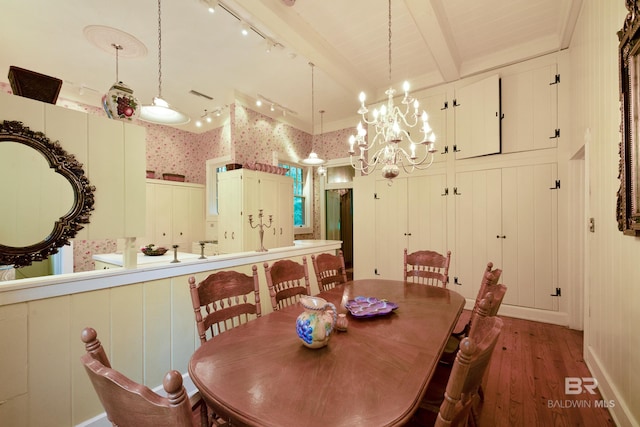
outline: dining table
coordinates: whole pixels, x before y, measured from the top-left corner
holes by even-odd
[[[264,315],[213,337],[199,347],[191,357],[188,368],[189,375],[207,404],[216,414],[234,426],[318,426],[327,427],[350,426],[393,426],[406,424],[418,407],[449,337],[464,307],[465,299],[458,293],[449,289],[397,280],[363,279],[348,282],[316,295],[334,304],[338,313],[346,313],[348,321],[346,332],[333,330],[327,345],[321,348],[307,348],[296,334],[296,319],[304,310],[300,303]],[[398,305],[395,309],[382,315],[351,313],[349,309],[359,297],[372,298]]]

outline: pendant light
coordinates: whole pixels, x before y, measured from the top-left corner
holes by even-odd
[[[315,139],[314,134],[315,129],[314,122],[314,113],[315,115],[314,106],[314,63],[309,62],[311,69],[311,110],[312,128],[311,132],[312,140],[312,150],[308,157],[300,162],[306,165],[313,166],[318,166],[324,164],[325,162],[323,159],[319,158],[317,154],[314,149],[314,143]]]
[[[141,110],[140,119],[148,122],[160,124],[169,124],[176,125],[189,123],[190,117],[171,107],[168,102],[162,98],[162,91],[161,52],[162,33],[161,30],[161,0],[158,0],[158,96],[154,97],[152,105],[143,105]]]
[[[112,119],[127,121],[132,121],[138,117],[140,110],[138,101],[133,94],[133,90],[118,78],[119,51],[123,50],[123,46],[113,42],[111,45],[115,50],[116,62],[116,82],[112,85],[110,89],[102,98],[103,107],[108,117]]]

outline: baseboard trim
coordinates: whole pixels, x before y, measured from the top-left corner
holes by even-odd
[[[108,419],[105,412],[103,412],[88,420],[76,425],[76,427],[112,427],[111,423]],[[187,392],[190,397],[197,392],[197,389],[190,378],[188,374],[183,374],[183,384]],[[151,389],[158,394],[165,396],[165,394],[162,384]]]
[[[631,427],[640,425],[639,421],[634,419],[625,400],[620,398],[620,394],[610,378],[606,370],[603,366],[598,357],[593,351],[592,346],[586,346],[584,353],[585,362],[590,372],[598,382],[598,389],[605,401],[613,400],[616,406],[608,408],[611,415],[617,426],[622,427]]]
[[[505,304],[501,304],[498,315],[552,324],[563,326],[569,326],[569,318],[568,313],[536,309],[525,307],[516,306]],[[475,303],[475,299],[466,299],[465,309],[472,310]]]

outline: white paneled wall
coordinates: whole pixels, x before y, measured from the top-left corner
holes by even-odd
[[[640,239],[622,235],[616,227],[616,195],[619,185],[618,181],[620,106],[618,98],[617,39],[616,33],[622,26],[626,13],[623,1],[585,0],[571,44],[571,79],[572,85],[571,104],[572,142],[570,156],[579,151],[585,142],[584,135],[590,135],[586,153],[588,175],[587,217],[595,218],[595,232],[586,235],[585,300],[585,359],[592,373],[598,380],[605,399],[616,401],[612,411],[618,425],[640,425],[640,335],[637,328],[640,323]],[[571,207],[570,216],[575,213],[579,217],[579,206]]]

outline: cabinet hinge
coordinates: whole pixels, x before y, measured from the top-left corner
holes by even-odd
[[[558,127],[556,130],[555,128],[554,135],[550,137],[548,138],[550,139],[555,139],[560,137],[560,130]]]
[[[561,188],[561,182],[560,180],[556,180],[555,183],[555,187],[551,187],[548,189],[552,190],[559,189]]]
[[[560,82],[560,74],[556,74],[554,77],[554,81],[549,84],[549,85],[553,85],[561,83]]]
[[[550,294],[550,296],[559,296],[557,297],[561,296],[561,288],[557,287],[556,290],[555,294]]]

